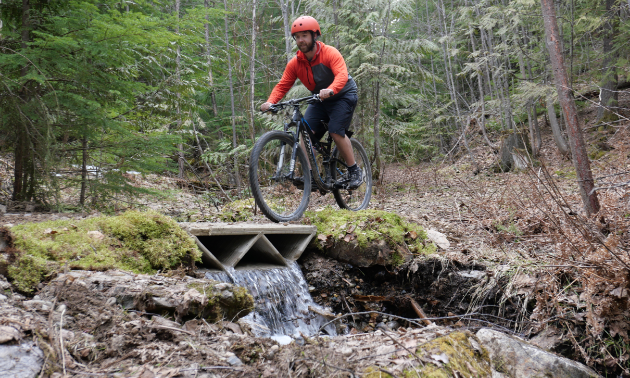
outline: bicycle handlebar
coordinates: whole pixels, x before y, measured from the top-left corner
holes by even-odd
[[[310,104],[316,101],[321,101],[319,94],[309,96],[295,99],[291,99],[286,101],[271,105],[268,110],[261,112],[264,113],[270,111],[276,113],[284,108],[288,106],[296,106],[305,101]]]

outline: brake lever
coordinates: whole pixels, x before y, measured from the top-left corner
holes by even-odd
[[[310,104],[314,103],[318,101],[320,102],[324,101],[320,98],[319,94],[315,94],[311,99],[307,100],[307,103]]]
[[[269,112],[273,112],[271,113],[276,114],[282,109],[280,108],[276,108],[276,107],[272,105],[267,110],[263,111],[260,112],[263,113],[263,114]]]

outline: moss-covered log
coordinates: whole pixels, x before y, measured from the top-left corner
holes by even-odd
[[[9,243],[2,258],[8,277],[19,290],[26,293],[33,292],[39,283],[49,279],[62,270],[70,269],[99,270],[118,269],[138,273],[152,273],[181,268],[192,268],[195,261],[200,261],[201,254],[192,238],[172,219],[156,212],[146,212],[130,211],[119,216],[90,218],[78,221],[62,220],[37,223],[28,223],[12,227],[4,237]]]
[[[420,225],[408,221],[394,213],[378,210],[366,210],[355,212],[330,208],[326,208],[320,211],[309,211],[305,213],[304,222],[316,225],[318,232],[318,236],[314,241],[319,249],[328,255],[338,260],[362,267],[377,265],[401,266],[415,254],[429,254],[436,250],[435,245],[427,239],[427,235]]]

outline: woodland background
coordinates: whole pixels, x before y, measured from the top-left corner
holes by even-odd
[[[0,149],[15,175],[1,190],[14,201],[34,201],[50,208],[70,206],[61,202],[59,192],[70,187],[77,190],[76,206],[97,206],[122,193],[139,191],[128,183],[125,172],[164,173],[198,182],[198,186],[215,189],[206,192],[211,201],[220,202],[247,194],[246,175],[247,156],[258,134],[279,126],[277,120],[256,111],[280,77],[287,61],[295,54],[289,23],[303,13],[317,17],[323,29],[322,41],[339,49],[359,87],[360,98],[352,125],[373,160],[375,179],[383,175],[383,162],[440,160],[458,153],[469,153],[473,170],[480,169],[467,140],[481,132],[486,143],[497,151],[510,134],[518,135],[534,160],[541,146],[540,118],[550,123],[557,146],[566,157],[571,154],[566,132],[565,114],[560,109],[551,71],[540,2],[528,0],[473,1],[353,0],[306,1],[290,0],[261,1],[159,0],[114,1],[0,0]],[[597,127],[614,127],[619,120],[617,94],[627,86],[630,2],[614,1],[571,0],[555,2],[564,66],[577,106],[600,104]],[[305,88],[298,84],[288,96],[307,93]]]

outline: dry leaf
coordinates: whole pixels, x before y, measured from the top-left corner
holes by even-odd
[[[405,235],[406,238],[411,238],[413,240],[417,239],[418,236],[416,232],[414,231],[408,231]]]

